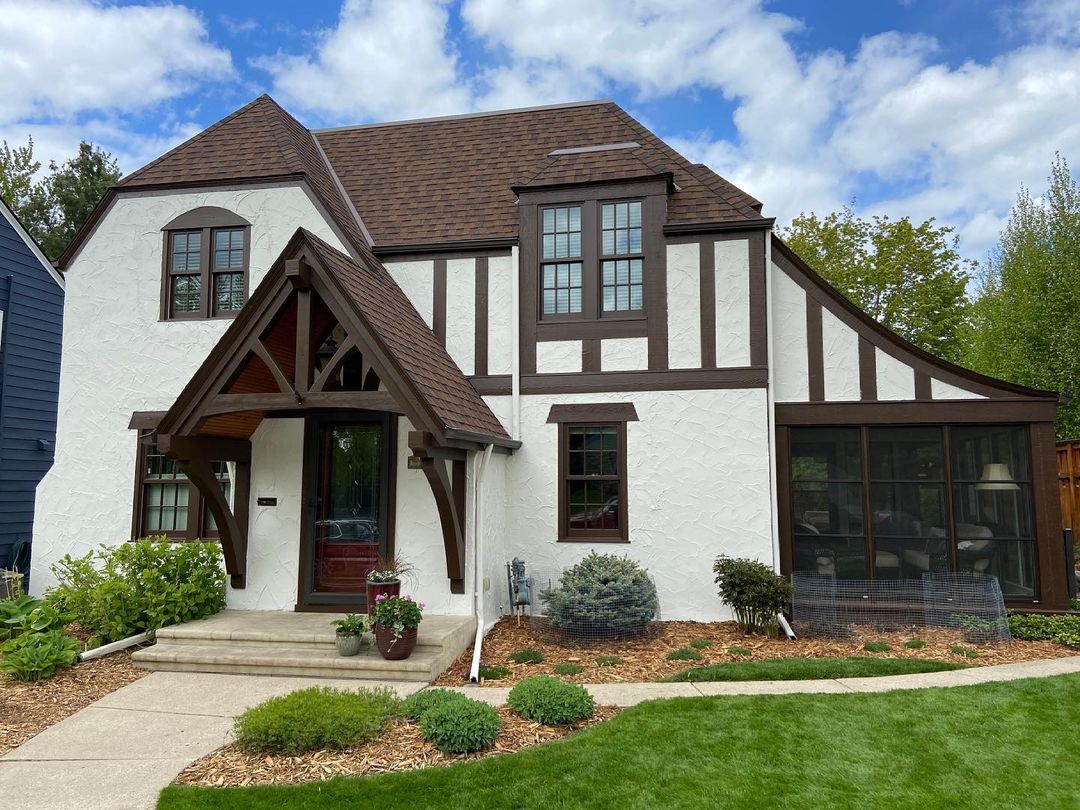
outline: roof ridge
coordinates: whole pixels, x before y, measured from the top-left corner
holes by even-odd
[[[371,129],[383,127],[393,127],[425,123],[470,119],[534,112],[539,111],[592,106],[599,106],[608,104],[617,106],[612,99],[596,99],[590,100],[548,104],[498,110],[425,117],[383,122],[376,122],[327,127],[311,130],[313,134],[361,129]]]

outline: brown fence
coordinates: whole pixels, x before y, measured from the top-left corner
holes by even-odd
[[[1080,535],[1080,440],[1071,440],[1057,443],[1058,478],[1063,528],[1073,530],[1075,535]]]

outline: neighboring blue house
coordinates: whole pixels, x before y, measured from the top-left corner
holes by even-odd
[[[28,572],[37,485],[53,463],[56,431],[65,282],[4,202],[0,199],[0,567]]]

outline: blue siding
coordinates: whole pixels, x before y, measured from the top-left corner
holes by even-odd
[[[63,291],[14,228],[0,215],[0,308],[3,312],[3,324],[0,336],[0,566],[8,567],[13,546],[19,541],[32,542],[35,489],[53,462],[55,442],[62,331]],[[21,568],[27,570],[29,554],[24,554]]]

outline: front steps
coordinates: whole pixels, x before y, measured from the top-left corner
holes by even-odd
[[[416,649],[407,660],[386,662],[372,645],[356,656],[342,657],[336,653],[334,626],[330,623],[342,614],[227,610],[209,618],[164,628],[157,632],[155,645],[134,653],[132,661],[137,666],[148,670],[258,675],[272,675],[414,681],[431,682],[449,666],[473,641],[476,624],[473,616],[426,616],[420,625]]]

